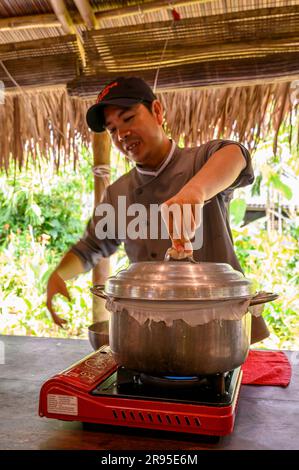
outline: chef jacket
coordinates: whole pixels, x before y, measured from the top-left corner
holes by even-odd
[[[96,235],[96,226],[102,216],[93,215],[82,238],[69,250],[74,253],[81,259],[86,270],[92,269],[102,257],[108,257],[116,251],[119,245],[123,242],[128,257],[131,262],[163,260],[166,252],[171,245],[171,239],[162,239],[160,231],[158,239],[141,238],[131,239],[119,230],[119,216],[125,217],[127,226],[134,217],[126,214],[126,210],[122,209],[119,215],[118,208],[118,196],[125,196],[126,206],[136,203],[142,204],[146,209],[146,216],[142,222],[144,233],[148,233],[150,225],[150,204],[161,204],[179,192],[183,187],[203,166],[212,155],[225,146],[234,144],[239,146],[246,162],[246,166],[232,185],[215,196],[203,207],[202,221],[203,241],[201,248],[194,250],[193,257],[197,261],[221,262],[230,264],[233,268],[242,272],[240,264],[234,251],[232,235],[229,224],[229,203],[232,198],[234,189],[251,184],[254,179],[254,175],[250,155],[247,149],[242,145],[236,142],[228,140],[212,140],[198,147],[192,148],[179,148],[173,141],[171,151],[160,167],[154,171],[147,171],[137,165],[130,171],[106,188],[101,203],[113,205],[115,212],[115,233],[111,233],[104,239],[99,240]],[[252,342],[259,341],[270,335],[262,317],[252,317]]]

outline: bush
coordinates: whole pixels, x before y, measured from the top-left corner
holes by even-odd
[[[289,233],[280,234],[274,231],[269,234],[266,230],[258,227],[258,223],[254,223],[241,228],[233,230],[236,252],[247,278],[252,280],[257,290],[262,290],[279,294],[279,298],[271,303],[265,304],[264,315],[272,334],[270,340],[266,340],[265,344],[272,348],[298,349],[299,343],[299,273],[299,255],[298,238]]]
[[[83,151],[80,165],[75,173],[72,168],[67,168],[58,174],[53,174],[47,166],[41,174],[32,167],[25,173],[17,174],[15,178],[9,178],[5,175],[1,175],[0,198],[0,295],[1,333],[47,336],[86,336],[86,326],[92,322],[90,286],[90,273],[70,282],[71,303],[61,297],[57,297],[58,308],[69,322],[67,330],[62,330],[54,325],[45,304],[45,290],[48,277],[55,267],[62,255],[81,235],[92,210],[92,195],[93,179],[88,151]]]

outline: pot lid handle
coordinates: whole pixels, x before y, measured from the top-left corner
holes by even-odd
[[[173,261],[178,262],[188,262],[197,264],[197,262],[193,257],[193,253],[184,257],[180,258],[175,258],[173,255],[174,248],[169,248],[166,252],[164,259],[164,261],[171,262]]]

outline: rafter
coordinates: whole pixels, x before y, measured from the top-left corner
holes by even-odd
[[[68,35],[55,37],[50,37],[37,40],[23,41],[12,43],[8,43],[0,44],[0,55],[2,56],[8,53],[21,53],[25,51],[36,50],[51,49],[56,48],[60,45],[64,45],[65,44],[70,43],[75,40],[75,35],[69,34]]]
[[[17,30],[35,28],[61,27],[61,22],[57,19],[57,15],[51,14],[38,14],[40,15],[23,16],[4,18],[0,18],[0,31],[11,30]],[[213,22],[229,18],[233,19],[252,18],[256,16],[289,15],[298,13],[298,5],[290,5],[287,9],[284,7],[279,7],[259,8],[255,10],[248,10],[217,14],[209,17],[205,17],[205,21]],[[139,7],[134,6],[98,12],[94,11],[94,15],[97,22],[99,22],[103,19],[121,18],[127,16],[152,12],[158,10],[157,5],[162,3],[162,2],[149,2]],[[72,11],[68,11],[68,14],[71,19],[74,26],[82,26],[84,22],[79,12]],[[164,6],[160,5],[159,9],[169,9],[170,7],[186,5],[192,3],[201,3],[196,0],[193,2],[177,2],[175,1],[163,3]],[[52,4],[56,3],[56,0],[51,0]]]
[[[86,65],[85,51],[84,50],[82,39],[77,29],[74,24],[71,16],[64,1],[65,0],[50,0],[53,9],[57,18],[58,19],[63,30],[67,34],[75,34],[77,39],[77,43],[83,66],[85,67]]]
[[[95,15],[88,0],[73,0],[76,5],[78,9],[83,20],[89,29],[98,29],[99,25]]]
[[[58,10],[62,21],[68,24],[68,20],[63,16],[66,10],[74,25],[83,25],[84,23],[86,14],[95,18],[90,21],[95,21],[97,25],[103,19],[107,19],[120,18],[135,15],[155,12],[161,10],[168,10],[175,7],[186,6],[193,4],[206,3],[208,0],[171,0],[171,2],[168,0],[153,1],[145,3],[141,2],[137,5],[103,11],[98,11],[90,6],[88,0],[74,0],[80,13],[73,11],[68,11],[65,6],[63,0],[50,0],[54,11],[55,11],[54,4],[57,4],[57,12]],[[61,22],[56,19],[54,15],[44,14],[34,15],[34,17],[38,23],[38,26],[34,25],[31,16],[16,17],[0,19],[0,30],[15,29],[26,29],[32,27],[42,27],[61,26]],[[85,4],[85,10],[84,7],[80,10],[77,3]],[[209,0],[210,3],[216,0]],[[64,7],[60,4],[63,3]]]
[[[6,18],[0,18],[0,31],[4,31],[26,29],[44,28],[55,27],[59,27],[60,23],[57,18],[55,14],[41,14],[37,15],[31,15],[14,17]]]
[[[69,13],[64,1],[65,0],[50,0],[51,4],[56,16],[59,21],[61,25],[61,26],[66,34],[74,34],[76,33],[74,25],[72,18]]]
[[[98,20],[105,19],[121,18],[124,17],[141,14],[152,13],[161,10],[171,10],[176,7],[184,7],[190,5],[206,3],[211,3],[217,0],[173,0],[154,0],[156,1],[147,2],[145,3],[141,2],[136,5],[133,5],[121,8],[104,11],[99,11],[95,13]]]

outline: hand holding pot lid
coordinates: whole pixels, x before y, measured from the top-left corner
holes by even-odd
[[[172,247],[170,256],[174,258],[181,259],[192,256],[193,251],[191,241],[194,237],[197,229],[202,222],[202,208],[204,204],[204,200],[202,196],[187,185],[185,185],[180,192],[166,201],[161,206],[161,214],[168,231],[170,237],[172,241]]]

